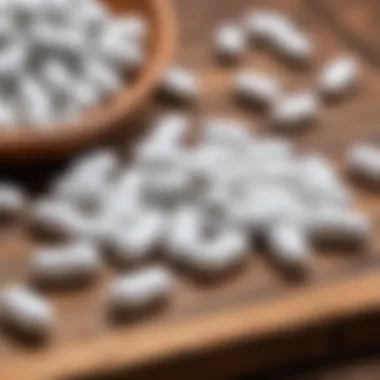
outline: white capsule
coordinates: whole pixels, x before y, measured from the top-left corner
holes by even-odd
[[[303,34],[299,30],[289,29],[290,30],[284,29],[286,30],[279,30],[273,35],[272,40],[272,44],[274,49],[280,54],[286,58],[298,62],[305,62],[310,60],[313,51],[313,47],[311,41]]]
[[[372,145],[368,144],[358,144],[353,147],[348,151],[347,158],[348,166],[350,171],[355,174],[375,184],[380,183],[380,149]]]
[[[49,92],[36,80],[31,77],[24,77],[21,81],[18,95],[20,103],[22,109],[22,113],[26,123],[35,127],[44,127],[53,124],[54,120],[54,110]]]
[[[303,92],[286,96],[278,100],[274,105],[271,117],[274,125],[280,128],[288,129],[295,128],[309,124],[317,118],[320,106],[317,96],[310,92]]]
[[[245,37],[243,32],[237,25],[231,24],[224,24],[217,29],[214,36],[214,40],[215,50],[217,54],[220,58],[232,60],[236,60],[240,58],[245,52],[246,48]]]
[[[168,299],[172,292],[174,281],[172,274],[166,268],[159,266],[152,266],[123,275],[112,282],[109,287],[109,292],[108,296],[111,309],[117,312],[125,313],[139,311],[153,305],[164,301]]]
[[[143,61],[144,57],[144,52],[141,45],[135,42],[128,42],[121,38],[122,36],[112,33],[112,29],[110,32],[104,34],[99,43],[99,51],[100,57],[109,62],[117,66],[117,67],[124,68],[128,71],[134,71],[140,67]]]
[[[12,216],[16,215],[21,212],[25,204],[25,195],[22,189],[12,184],[3,182],[0,185],[0,216]]]
[[[7,99],[1,99],[0,97],[0,129],[4,129],[4,130],[8,129],[13,129],[18,123],[18,116],[17,107],[13,104]]]
[[[308,225],[309,234],[314,241],[321,242],[325,244],[344,244],[361,245],[368,241],[369,236],[371,232],[371,223],[367,216],[357,212],[349,210],[345,211],[339,208],[330,207],[318,208],[309,218]]]
[[[42,67],[41,72],[42,79],[52,92],[58,95],[67,94],[71,91],[72,88],[75,88],[75,82],[72,75],[66,66],[60,61],[56,59],[52,59],[45,61]]]
[[[81,156],[75,160],[70,168],[70,172],[85,176],[86,174],[93,173],[99,173],[106,178],[109,179],[115,174],[118,168],[119,162],[117,155],[113,150],[105,148],[101,148],[92,151]]]
[[[85,68],[85,75],[87,80],[95,87],[97,91],[105,97],[112,95],[120,91],[123,87],[123,83],[121,79],[115,71],[105,64],[99,61],[90,60],[86,63]]]
[[[235,79],[235,90],[238,96],[245,100],[253,102],[261,106],[269,106],[273,104],[278,98],[280,94],[280,89],[277,83],[273,79],[269,77],[259,73],[243,71],[243,72],[238,73]]]
[[[209,117],[203,121],[202,125],[203,135],[203,142],[207,144],[214,144],[226,147],[233,147],[239,149],[245,148],[250,141],[252,140],[253,134],[248,125],[243,122],[240,122],[232,119],[217,117]]]
[[[190,120],[188,116],[182,113],[169,113],[159,118],[155,122],[152,127],[152,131],[148,137],[149,141],[154,141],[155,144],[165,146],[169,149],[170,147],[182,145],[187,135],[190,124]]]
[[[253,41],[266,42],[271,41],[273,35],[277,30],[286,28],[290,28],[290,21],[283,15],[277,12],[261,10],[259,11],[253,11],[248,14],[245,18],[244,22],[245,28],[249,38]]]
[[[119,18],[114,21],[110,27],[112,31],[121,36],[124,41],[129,42],[140,43],[144,42],[147,38],[149,33],[149,25],[147,21],[143,16],[136,15],[131,14],[124,17]]]
[[[342,184],[331,164],[323,158],[318,156],[308,156],[300,160],[297,166],[298,173],[296,178],[295,185],[300,193],[311,201],[321,201],[330,203],[331,205],[340,206],[346,206],[350,204],[351,200],[351,195],[347,187]]]
[[[27,52],[27,48],[23,42],[19,42],[17,40],[1,49],[0,56],[0,81],[4,83],[8,83],[10,81],[18,80],[19,77],[23,75],[26,70]]]
[[[247,256],[247,239],[243,232],[235,230],[228,230],[224,232],[222,231],[214,237],[210,239],[201,239],[194,242],[189,248],[189,254],[180,256],[184,264],[194,270],[198,271],[200,274],[215,275],[223,273],[243,262]]]
[[[127,263],[134,263],[146,259],[149,255],[153,253],[155,248],[157,248],[162,241],[165,232],[166,224],[166,219],[161,213],[155,212],[150,212],[139,215],[129,224],[121,225],[114,237],[113,248],[118,258]]]
[[[171,258],[176,259],[180,259],[182,255],[187,255],[191,254],[193,244],[201,238],[203,221],[202,216],[198,209],[196,207],[188,206],[180,206],[174,213],[171,218],[167,231],[167,235],[165,239],[165,244],[168,249]]]
[[[357,62],[354,58],[348,57],[342,57],[336,59],[328,64],[321,72],[319,80],[319,88],[323,95],[335,97],[344,95],[345,94],[357,85],[359,74],[359,67]]]
[[[75,28],[71,29],[56,27],[47,23],[37,23],[31,31],[31,45],[37,52],[39,51],[43,54],[49,55],[53,53],[59,53],[66,57],[77,59],[81,57],[81,53],[85,50],[86,44],[86,37],[83,33],[79,33]]]
[[[250,154],[250,158],[252,163],[260,163],[271,161],[275,162],[282,161],[288,161],[292,158],[293,154],[293,146],[291,142],[287,139],[275,138],[271,137],[267,138],[262,137],[251,141]]]
[[[168,70],[164,75],[161,82],[160,87],[161,91],[165,94],[171,97],[176,100],[185,101],[189,101],[194,100],[197,96],[199,92],[199,82],[197,76],[191,71],[181,67],[177,66]]]
[[[310,259],[310,246],[306,235],[300,226],[289,223],[280,223],[272,227],[268,233],[268,244],[272,253],[281,265],[292,267],[303,267],[309,263]]]
[[[57,285],[71,283],[78,280],[89,280],[98,275],[101,267],[100,257],[99,253],[94,245],[87,243],[71,243],[69,244],[40,250],[32,257],[30,265],[32,278],[39,283]]]
[[[51,331],[53,323],[53,311],[43,298],[35,293],[22,287],[12,287],[2,292],[0,299],[1,318],[4,323],[13,327],[28,336],[39,337],[47,336]]]
[[[30,212],[29,219],[31,226],[39,230],[44,233],[61,236],[68,238],[85,238],[89,237],[94,227],[89,219],[85,218],[78,210],[68,203],[62,202],[52,199],[40,200],[35,204]]]
[[[94,84],[88,81],[83,80],[83,81],[76,82],[75,86],[71,89],[72,91],[72,96],[74,100],[78,105],[82,109],[86,109],[94,106],[100,103],[102,98],[102,94],[98,90]]]

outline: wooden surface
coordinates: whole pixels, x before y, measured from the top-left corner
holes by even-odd
[[[116,271],[107,267],[101,280],[87,289],[77,292],[49,293],[49,297],[57,310],[58,318],[52,341],[45,347],[27,347],[6,332],[0,335],[0,378],[38,380],[102,372],[124,367],[138,378],[151,371],[151,378],[159,369],[173,371],[168,363],[175,363],[174,368],[181,372],[181,378],[220,378],[244,370],[258,370],[304,357],[329,356],[331,340],[318,329],[338,328],[341,320],[380,309],[380,258],[377,222],[380,215],[380,196],[366,189],[355,187],[358,198],[358,207],[367,210],[373,217],[376,225],[371,244],[361,252],[330,251],[317,252],[312,266],[313,270],[306,279],[295,281],[269,262],[263,254],[255,253],[244,270],[217,284],[202,284],[178,271],[178,285],[170,306],[166,309],[129,324],[114,326],[106,318],[104,297],[107,281]],[[238,17],[256,4],[287,11],[310,32],[316,45],[316,56],[309,68],[299,71],[264,52],[253,51],[240,66],[260,69],[276,77],[290,90],[309,88],[315,83],[315,74],[324,61],[346,51],[361,58],[363,74],[359,93],[343,102],[325,107],[315,128],[293,137],[299,148],[324,152],[337,162],[341,162],[345,149],[354,141],[363,139],[380,140],[378,125],[380,118],[379,98],[380,78],[375,55],[377,42],[373,40],[377,26],[368,21],[377,10],[377,2],[368,0],[305,1],[301,0],[207,0],[176,0],[182,33],[178,61],[199,71],[203,84],[202,96],[194,110],[196,116],[215,113],[253,119],[260,131],[267,128],[264,116],[242,108],[234,102],[231,93],[231,79],[235,69],[216,65],[211,52],[209,38],[214,27],[220,22]],[[4,228],[0,244],[1,253],[0,279],[1,285],[27,279],[26,259],[35,245],[21,225]],[[169,106],[157,100],[147,106],[136,125],[142,129],[150,115]],[[47,183],[45,168],[29,175],[29,181],[37,188]],[[313,331],[307,340],[295,334],[304,329]],[[350,338],[362,344],[360,332]],[[261,343],[264,339],[272,339],[272,345]],[[351,16],[350,8],[355,9],[356,18]],[[368,337],[378,331],[373,327]]]

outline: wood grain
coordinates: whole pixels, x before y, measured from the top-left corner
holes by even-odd
[[[196,354],[208,355],[215,351],[258,340],[263,337],[275,336],[319,325],[327,326],[345,317],[379,309],[380,264],[378,229],[380,213],[380,195],[355,185],[359,208],[365,209],[376,222],[371,244],[360,252],[333,251],[316,253],[312,266],[313,270],[306,279],[294,281],[267,260],[265,254],[254,252],[246,268],[220,283],[203,284],[178,271],[178,285],[170,306],[166,309],[124,326],[114,326],[107,320],[105,310],[105,292],[108,280],[116,274],[112,267],[105,268],[100,281],[81,291],[46,294],[57,310],[58,320],[52,341],[44,347],[27,347],[6,332],[0,335],[0,379],[52,379],[124,367],[128,370],[140,368],[153,363],[165,363]],[[216,65],[212,54],[209,37],[214,27],[223,21],[237,19],[253,6],[280,9],[286,11],[302,24],[310,33],[316,45],[316,55],[310,67],[300,71],[262,51],[252,51],[239,67],[257,68],[277,77],[289,91],[314,86],[318,70],[324,62],[338,54],[347,52],[361,59],[363,70],[361,85],[357,95],[343,102],[325,107],[315,128],[293,137],[299,150],[316,150],[324,152],[341,165],[346,148],[355,141],[365,139],[380,141],[377,125],[380,115],[378,104],[380,79],[377,67],[343,37],[310,5],[310,1],[296,0],[207,0],[176,0],[182,31],[182,44],[176,60],[198,71],[203,83],[201,96],[193,110],[195,117],[212,114],[230,115],[254,121],[258,130],[270,132],[264,115],[243,108],[234,102],[231,92],[232,77],[237,68]],[[0,241],[0,285],[29,280],[25,261],[38,242],[30,238],[22,225],[16,223],[11,227],[5,227]],[[157,99],[145,107],[136,128],[144,130],[152,114],[171,106]],[[18,176],[39,189],[45,187],[52,172],[44,169],[36,182],[21,169]],[[328,12],[337,12],[342,7],[371,6],[371,1],[336,0]],[[257,369],[266,361],[259,354],[251,360],[250,366]],[[124,150],[126,138],[122,133],[116,137],[115,145]],[[361,23],[363,29],[372,27],[363,16]],[[288,354],[289,359],[296,356],[296,351]],[[240,364],[236,358],[235,367]]]

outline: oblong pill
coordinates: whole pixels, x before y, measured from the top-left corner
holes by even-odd
[[[108,296],[111,309],[116,312],[127,313],[143,309],[168,299],[173,290],[174,280],[173,276],[166,268],[159,266],[152,266],[126,274],[112,281],[109,287],[109,291]]]
[[[7,325],[9,325],[18,330],[22,333],[32,337],[45,337],[50,334],[53,326],[54,318],[53,311],[49,304],[45,300],[35,293],[28,289],[19,286],[10,288],[2,292],[0,296],[0,312],[1,320]]]
[[[31,259],[30,265],[31,277],[37,282],[46,285],[58,285],[69,284],[78,281],[86,281],[94,278],[99,273],[101,266],[100,255],[95,246],[88,243],[70,243],[70,244],[53,247],[37,251]]]

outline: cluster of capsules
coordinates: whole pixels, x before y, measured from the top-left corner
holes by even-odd
[[[107,258],[124,270],[109,284],[107,295],[109,310],[123,315],[133,313],[168,300],[174,291],[175,279],[169,264],[204,278],[219,277],[245,264],[259,239],[263,243],[269,254],[283,266],[301,271],[308,269],[315,248],[320,244],[361,246],[366,243],[371,232],[371,223],[367,217],[355,209],[350,191],[337,175],[333,166],[320,155],[299,155],[288,141],[279,138],[256,135],[250,126],[239,120],[214,117],[206,118],[197,125],[199,138],[190,144],[186,138],[193,122],[186,115],[176,113],[163,116],[156,120],[147,136],[138,143],[128,163],[109,150],[96,151],[76,160],[65,173],[53,182],[49,192],[29,206],[27,219],[31,229],[59,239],[58,243],[37,249],[30,257],[28,268],[31,282],[53,287],[93,280],[101,276],[103,261]],[[1,318],[27,333],[47,334],[54,325],[54,314],[48,302],[28,284],[5,289],[0,296]],[[2,215],[13,215],[22,211],[25,197],[20,190],[4,183],[0,188],[0,211]],[[158,252],[165,256],[160,265],[150,263]],[[355,169],[366,167],[362,159]]]
[[[127,14],[121,17],[117,17],[111,14],[102,2],[94,0],[4,0],[0,2],[0,128],[8,130],[20,126],[29,126],[37,128],[44,128],[62,123],[71,123],[85,110],[102,103],[121,90],[127,81],[131,79],[144,60],[146,42],[150,27],[144,18],[136,14]]]
[[[286,92],[279,81],[264,72],[253,69],[238,70],[231,83],[231,92],[241,101],[249,105],[262,108],[268,112],[271,126],[286,131],[303,128],[311,125],[317,120],[321,107],[322,100],[338,99],[352,92],[357,86],[359,79],[359,65],[355,59],[344,54],[328,62],[316,76],[314,88],[290,92]],[[295,64],[306,64],[312,60],[314,49],[311,38],[287,16],[278,12],[257,10],[249,13],[241,23],[226,23],[217,28],[213,37],[214,49],[218,57],[231,63],[238,63],[250,48],[255,48],[259,46],[266,48],[283,58]],[[168,70],[161,83],[161,91],[179,100],[190,101],[195,99],[201,90],[201,83],[196,73],[184,67],[174,66]]]

